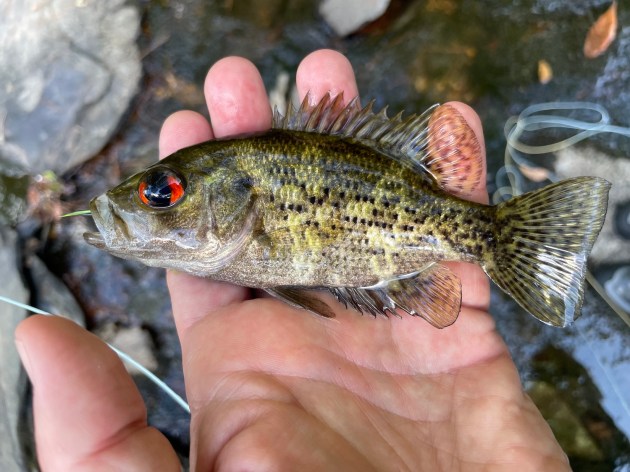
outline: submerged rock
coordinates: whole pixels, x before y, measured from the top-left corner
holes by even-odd
[[[0,18],[0,121],[4,122],[0,129],[0,158],[17,163],[33,173],[49,170],[61,173],[91,157],[107,143],[136,90],[141,72],[138,50],[135,44],[139,23],[139,16],[135,8],[127,5],[121,0],[103,2],[92,0],[52,0],[48,2],[26,0],[4,4]]]

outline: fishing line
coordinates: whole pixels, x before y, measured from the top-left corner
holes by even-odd
[[[535,165],[518,153],[533,155],[547,154],[559,151],[600,133],[612,133],[630,137],[630,128],[612,125],[609,113],[603,106],[589,102],[549,102],[532,105],[523,110],[518,116],[513,116],[508,119],[504,127],[504,133],[507,143],[505,153],[505,164],[497,173],[496,177],[497,189],[493,195],[493,200],[495,204],[509,197],[522,194],[525,180],[522,168],[535,168]],[[529,145],[520,140],[525,132],[534,132],[550,128],[560,128],[578,130],[576,134],[560,141],[545,145]],[[630,316],[613,300],[609,296],[591,273],[587,272],[587,280],[616,314],[630,327]],[[593,113],[600,118],[592,121],[586,121],[555,114],[538,114],[542,113],[565,112],[567,111],[584,111]],[[553,182],[559,181],[558,177],[551,171],[544,169],[545,178]],[[509,183],[505,183],[506,178]]]
[[[497,203],[511,197],[523,193],[524,182],[526,178],[523,174],[523,168],[537,168],[519,153],[534,155],[547,154],[559,151],[600,133],[612,133],[630,137],[630,128],[623,127],[610,124],[610,116],[605,108],[597,104],[586,102],[550,102],[533,105],[527,108],[518,116],[510,117],[505,124],[504,133],[506,139],[505,164],[496,175],[497,190],[493,196],[493,201]],[[550,128],[559,128],[577,130],[576,134],[557,142],[545,145],[529,145],[521,141],[523,133],[539,131]],[[630,416],[630,407],[624,398],[609,369],[602,361],[584,332],[576,325],[576,330],[591,353],[593,358],[605,376],[627,415]],[[618,316],[630,327],[630,316],[609,297],[604,288],[588,270],[586,280]],[[587,121],[551,114],[537,114],[551,112],[576,110],[592,112],[600,116],[598,120]],[[551,170],[541,169],[546,179],[556,183],[559,179]]]
[[[190,415],[190,408],[186,401],[158,377],[137,361],[127,354],[110,344],[106,343],[119,357],[124,362],[137,369],[160,389],[172,399],[183,409]],[[0,295],[0,300],[15,306],[37,314],[48,316],[59,316],[34,307],[11,299]]]

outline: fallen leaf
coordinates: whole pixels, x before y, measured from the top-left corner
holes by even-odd
[[[595,22],[588,31],[584,46],[584,54],[588,59],[597,57],[605,52],[616,36],[617,24],[617,2],[613,1],[611,5]]]
[[[542,59],[538,61],[538,79],[541,84],[546,84],[552,80],[553,76],[553,71],[551,66],[548,61]]]
[[[525,177],[534,182],[542,182],[548,179],[550,175],[550,170],[540,167],[531,167],[523,165],[519,165],[519,169]]]

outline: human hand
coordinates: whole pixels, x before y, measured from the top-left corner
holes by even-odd
[[[406,316],[375,319],[338,306],[336,320],[321,319],[271,298],[250,299],[248,289],[171,272],[167,275],[173,310],[182,348],[187,395],[192,411],[191,436],[191,469],[196,470],[520,470],[568,470],[568,461],[540,414],[522,390],[517,371],[487,312],[490,286],[480,268],[466,264],[448,264],[462,278],[462,310],[456,324],[439,331],[422,320]],[[32,317],[19,326],[16,337],[33,384],[38,457],[44,470],[118,469],[123,470],[180,470],[174,452],[160,433],[146,425],[146,415],[141,398],[115,355],[95,337],[63,319]],[[212,66],[204,86],[212,123],[190,110],[176,113],[166,120],[159,140],[162,157],[180,148],[213,138],[264,130],[270,126],[271,116],[262,80],[252,64],[241,58],[227,58]],[[358,93],[351,66],[341,54],[324,50],[309,55],[298,68],[297,83],[301,97],[309,90],[315,101],[330,90],[350,99]],[[469,107],[455,104],[482,141],[480,121]],[[485,202],[485,188],[479,188],[471,198]]]

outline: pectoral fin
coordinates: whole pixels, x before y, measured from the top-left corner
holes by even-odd
[[[335,315],[331,308],[324,302],[320,300],[314,295],[313,291],[297,287],[289,286],[281,286],[279,287],[269,288],[265,289],[269,294],[296,308],[303,308],[315,314],[328,318],[334,318]]]
[[[391,280],[373,287],[359,288],[330,288],[331,291],[341,303],[363,313],[368,313],[372,315],[394,313],[397,308],[413,316],[420,316],[437,328],[443,328],[452,324],[458,317],[461,305],[461,285],[457,276],[446,267],[438,264],[431,264],[421,271],[405,278]]]

